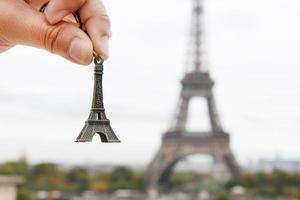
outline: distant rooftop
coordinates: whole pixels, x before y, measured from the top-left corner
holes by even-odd
[[[24,182],[24,179],[22,177],[14,175],[0,175],[0,184],[20,184]]]

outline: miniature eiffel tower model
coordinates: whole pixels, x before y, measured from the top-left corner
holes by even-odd
[[[94,68],[94,88],[92,106],[91,111],[89,117],[84,126],[82,130],[76,140],[76,142],[91,142],[95,134],[98,134],[100,136],[101,142],[106,143],[119,143],[120,141],[115,134],[113,130],[110,125],[110,120],[106,117],[103,100],[103,89],[102,85],[103,67],[103,61],[95,57],[94,60],[95,67]]]
[[[149,184],[149,190],[160,191],[167,182],[170,177],[173,168],[178,161],[190,155],[197,154],[204,154],[212,156],[216,164],[220,164],[226,167],[232,176],[239,176],[240,171],[230,148],[230,137],[223,129],[220,122],[214,99],[213,90],[214,83],[210,76],[209,72],[204,71],[202,67],[201,52],[201,37],[202,33],[201,28],[202,4],[202,0],[193,0],[192,47],[192,70],[188,71],[181,82],[182,86],[179,108],[177,109],[178,113],[175,118],[175,122],[171,129],[163,135],[161,147],[149,166],[147,173]],[[189,105],[192,98],[196,97],[204,98],[207,103],[209,119],[211,130],[204,132],[198,131],[194,132],[188,131],[186,127],[188,118]]]

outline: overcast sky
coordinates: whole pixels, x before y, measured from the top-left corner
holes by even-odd
[[[122,144],[101,144],[96,136],[93,143],[77,144],[73,142],[82,128],[90,110],[93,82],[92,67],[80,67],[57,56],[33,48],[20,46],[0,55],[0,162],[17,158],[22,154],[26,154],[30,162],[50,161],[73,164],[100,163],[125,163],[129,164],[149,162],[160,145],[161,136],[168,127],[175,109],[180,89],[179,81],[183,76],[191,7],[191,1],[183,0],[111,0],[105,2],[112,21],[113,36],[111,42],[111,56],[105,67],[104,85],[107,114],[118,137],[122,140]],[[289,159],[300,159],[300,36],[300,0],[204,0],[205,8],[205,62],[216,82],[215,93],[219,113],[225,130],[231,134],[233,150],[240,162],[263,158],[273,158],[278,154]],[[200,106],[193,102],[192,107],[192,116],[202,116]],[[200,117],[192,120],[191,126],[206,120]]]

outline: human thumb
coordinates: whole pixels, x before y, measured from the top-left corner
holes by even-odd
[[[67,59],[76,63],[81,64],[87,65],[92,61],[93,53],[93,46],[91,41],[87,34],[85,33],[73,23],[61,22],[54,25],[50,25],[43,14],[36,11],[27,7],[27,8],[22,9],[22,15],[12,15],[7,23],[11,23],[6,26],[13,29],[12,30],[6,29],[6,31],[10,32],[8,39],[14,44],[22,44],[36,47],[40,48],[45,49],[55,54],[57,54]]]
[[[51,26],[53,25],[46,25],[42,31],[41,29],[41,36],[42,41],[36,41],[39,43],[46,49],[53,53],[60,55],[70,60],[80,64],[88,64],[92,61],[93,53],[93,46],[91,41],[87,35],[75,26],[67,23],[62,23],[57,25]]]

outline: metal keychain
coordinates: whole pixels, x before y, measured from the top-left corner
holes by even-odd
[[[95,66],[94,69],[94,88],[92,105],[90,114],[88,119],[85,123],[85,125],[76,140],[76,142],[88,142],[92,141],[94,135],[98,133],[103,143],[119,143],[120,141],[115,134],[113,130],[110,125],[110,120],[107,119],[105,112],[103,101],[103,89],[102,85],[103,71],[103,64],[104,60],[94,51],[93,53]],[[75,11],[74,17],[79,24],[81,29],[83,25],[81,21],[79,13]],[[48,2],[41,7],[40,12],[44,12],[48,4]]]

